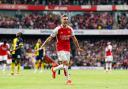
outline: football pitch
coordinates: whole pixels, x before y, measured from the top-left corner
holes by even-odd
[[[65,77],[63,75],[63,71],[61,71],[61,75],[57,75],[57,77],[56,79],[52,79],[51,75],[51,71],[49,70],[43,71],[41,74],[40,72],[34,73],[33,70],[24,70],[20,73],[22,74],[11,76],[9,73],[9,71],[5,71],[5,72],[0,71],[0,89],[128,89],[128,70],[115,70],[111,72],[107,73],[102,70],[70,70],[70,73],[72,78],[73,84],[71,85],[66,85],[65,82]]]

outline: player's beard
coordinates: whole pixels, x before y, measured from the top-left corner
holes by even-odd
[[[65,27],[69,24],[66,22],[62,24],[64,25],[63,26]]]

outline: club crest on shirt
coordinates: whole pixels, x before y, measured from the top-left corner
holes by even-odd
[[[60,33],[61,34],[63,34],[62,30]]]
[[[69,34],[72,32],[68,31],[68,35]]]

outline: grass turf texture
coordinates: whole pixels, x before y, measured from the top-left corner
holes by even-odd
[[[0,71],[0,89],[128,89],[128,70],[116,70],[109,73],[103,72],[105,71],[97,70],[70,70],[71,75],[73,83],[72,85],[66,85],[65,83],[65,79],[63,75],[63,71],[61,71],[61,75],[57,75],[57,77],[56,79],[52,79],[51,75],[51,71],[50,70],[40,73],[41,72],[34,73],[33,70],[23,70],[21,74],[12,76],[8,73],[10,73],[9,71],[5,71],[5,72]]]

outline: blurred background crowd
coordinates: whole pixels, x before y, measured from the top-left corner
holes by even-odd
[[[86,29],[84,30],[91,29],[109,29],[107,30],[116,29],[128,29],[128,13],[126,12],[70,12],[68,13],[69,19],[69,23],[73,28],[77,30],[78,29]],[[63,13],[59,12],[35,12],[29,13],[18,11],[14,14],[15,13],[11,14],[13,13],[8,14],[6,11],[6,14],[3,15],[3,13],[0,14],[0,28],[19,28],[36,29],[53,29],[57,26],[60,25],[60,15]]]
[[[84,39],[80,37],[78,40],[79,40],[80,47],[85,50],[80,54],[79,55],[73,43],[71,42],[72,51],[71,52],[71,61],[73,64],[73,66],[89,66],[100,67],[105,65],[105,48],[107,44],[108,41],[111,42],[111,43],[113,47],[113,58],[114,56],[113,66],[115,69],[120,68],[128,68],[128,40],[126,39],[106,39],[106,40],[102,38],[103,39],[93,39],[96,37],[92,37],[90,38]],[[32,38],[25,38],[24,41],[24,48],[22,58],[23,63],[26,63],[24,64],[32,67],[33,65],[33,63],[32,63],[35,58],[34,57],[34,47],[37,41],[37,39],[36,38],[30,39]],[[47,55],[55,60],[57,59],[57,56],[55,42],[54,40],[46,48],[46,53]],[[8,39],[9,44],[10,43],[12,42],[11,37],[10,39],[8,38],[4,38],[1,40],[6,40]],[[44,42],[44,38],[42,37]]]

